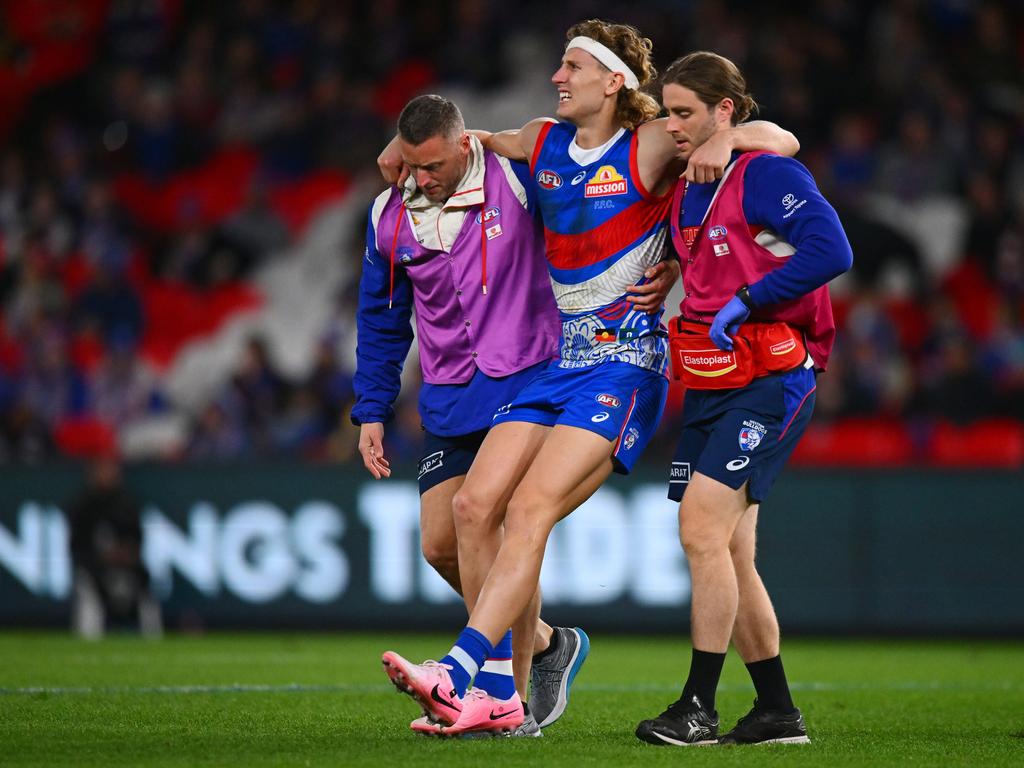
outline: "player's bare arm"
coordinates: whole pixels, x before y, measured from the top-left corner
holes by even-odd
[[[766,151],[789,157],[795,156],[801,146],[794,134],[769,121],[758,120],[749,122],[715,133],[703,144],[694,150],[687,164],[684,177],[692,183],[707,183],[721,178],[734,150],[757,151]]]
[[[545,124],[556,122],[550,118],[535,118],[519,129],[491,132],[480,130],[472,130],[468,131],[479,139],[485,148],[509,159],[528,162],[532,156],[541,130]]]
[[[396,134],[377,157],[378,167],[385,181],[389,184],[402,184],[408,174],[408,170],[404,165],[399,142],[399,138]]]
[[[690,182],[705,183],[721,178],[734,150],[739,149],[748,151],[763,150],[786,156],[795,156],[801,146],[794,134],[769,121],[752,121],[717,132],[693,152],[686,166],[678,159],[679,150],[671,134],[665,131],[666,118],[659,118],[643,124],[638,130],[638,166],[641,178],[646,187],[655,194],[665,194],[682,174]]]

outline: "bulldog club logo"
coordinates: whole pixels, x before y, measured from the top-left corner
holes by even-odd
[[[397,249],[396,254],[399,262],[405,264],[411,262],[413,259],[413,252],[411,248],[403,246]]]
[[[562,186],[562,180],[558,173],[552,170],[547,169],[543,169],[537,172],[536,178],[537,182],[542,189],[551,190],[557,189]]]
[[[742,424],[738,437],[739,446],[741,450],[746,452],[753,451],[759,445],[766,433],[766,428],[758,422],[751,420],[745,420]]]
[[[586,182],[585,193],[586,198],[625,194],[627,190],[627,181],[613,165],[604,165],[599,168],[593,177]]]

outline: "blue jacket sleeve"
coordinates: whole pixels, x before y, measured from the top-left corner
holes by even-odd
[[[357,367],[353,382],[356,400],[351,412],[351,422],[356,425],[369,422],[388,422],[394,417],[393,405],[399,393],[401,372],[413,338],[413,332],[410,320],[412,309],[412,284],[404,268],[395,264],[393,295],[390,284],[390,255],[379,253],[376,246],[377,241],[371,217],[368,224],[359,290],[359,303],[357,313]]]
[[[749,287],[750,297],[756,306],[770,305],[790,300],[809,293],[851,268],[853,256],[851,247],[834,208],[824,199],[807,169],[795,159],[765,154],[752,160],[747,169],[744,188],[744,211],[748,222],[761,225],[773,231],[796,250],[786,262]]]
[[[526,210],[531,214],[537,215],[537,196],[536,185],[534,182],[527,163],[519,161],[510,161],[510,166],[516,176],[524,188],[527,198]]]

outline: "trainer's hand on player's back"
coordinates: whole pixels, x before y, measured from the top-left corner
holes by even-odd
[[[382,423],[374,422],[361,424],[358,447],[366,468],[377,480],[391,476],[389,461],[384,458],[383,445],[384,428]]]
[[[680,267],[678,261],[673,258],[662,261],[645,271],[644,276],[649,282],[628,287],[627,300],[639,311],[650,313],[660,309],[680,274]]]

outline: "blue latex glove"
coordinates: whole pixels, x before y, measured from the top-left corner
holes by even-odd
[[[726,351],[733,351],[733,342],[731,337],[737,333],[739,327],[749,316],[750,310],[739,297],[734,296],[716,315],[712,323],[709,333],[711,339],[719,349]]]

